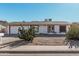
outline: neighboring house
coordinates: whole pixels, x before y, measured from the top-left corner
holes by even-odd
[[[0,33],[6,33],[7,25],[8,27],[8,22],[0,20]]]
[[[7,23],[9,22],[5,21],[0,20],[0,25],[7,26],[9,24]]]
[[[2,25],[0,25],[0,33],[5,33],[6,29],[6,27]]]
[[[35,27],[35,29],[37,32],[37,34],[41,34],[39,33],[46,34],[66,34],[64,33],[68,32],[70,25],[70,23],[63,21],[49,21],[45,20],[47,21],[39,21],[25,22],[15,22],[9,23],[6,30],[6,34],[17,34],[18,33],[18,29],[20,26],[24,26],[25,29],[29,29],[31,27]]]

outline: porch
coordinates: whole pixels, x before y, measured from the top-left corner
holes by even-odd
[[[39,26],[39,32],[37,33],[42,34],[47,34],[52,35],[50,34],[57,35],[64,35],[68,32],[69,28],[69,25],[48,25],[46,26]]]
[[[25,29],[29,29],[30,27],[34,27],[36,32],[36,34],[54,34],[55,35],[56,34],[61,35],[59,34],[63,35],[61,34],[65,35],[66,32],[68,32],[69,28],[70,25],[31,25],[27,26],[24,26]],[[10,34],[9,35],[13,34],[17,34],[18,32],[18,28],[21,26],[8,26],[6,32],[6,34]]]

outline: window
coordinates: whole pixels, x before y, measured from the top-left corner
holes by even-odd
[[[39,26],[37,25],[35,26],[31,25],[30,28],[34,28],[34,29],[37,33],[39,30]]]
[[[60,32],[66,32],[66,25],[60,25]]]
[[[39,30],[39,26],[34,26],[35,31],[38,32]]]
[[[48,26],[48,32],[49,34],[51,30],[51,26]]]

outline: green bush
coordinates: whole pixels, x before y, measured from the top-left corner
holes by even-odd
[[[79,28],[78,24],[72,24],[70,27],[69,31],[66,33],[66,39],[65,40],[67,46],[68,44],[70,49],[71,48],[74,46],[75,48],[79,47]]]
[[[26,41],[32,41],[35,36],[35,32],[34,28],[30,28],[27,30],[26,28],[25,30],[23,26],[21,26],[20,28],[19,26],[18,32],[18,36],[20,39],[24,39]]]
[[[71,40],[79,40],[79,29],[78,25],[74,24],[72,25],[71,26],[69,30],[66,35],[66,39]]]

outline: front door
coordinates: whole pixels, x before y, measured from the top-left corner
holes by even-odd
[[[48,28],[48,33],[53,33],[54,31],[54,25],[49,25]]]

